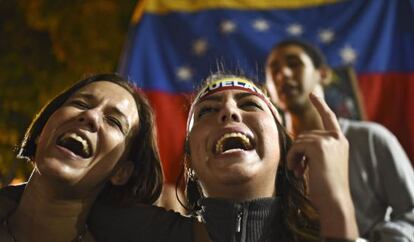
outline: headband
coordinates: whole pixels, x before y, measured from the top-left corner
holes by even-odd
[[[201,89],[192,103],[190,108],[189,115],[187,121],[187,133],[191,131],[194,121],[194,106],[205,98],[215,93],[226,90],[242,90],[253,94],[257,96],[263,100],[267,104],[273,115],[276,120],[280,122],[281,120],[280,116],[277,110],[268,97],[252,82],[244,78],[238,77],[225,77],[208,83]]]

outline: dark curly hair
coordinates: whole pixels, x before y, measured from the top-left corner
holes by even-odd
[[[275,50],[284,47],[288,46],[293,45],[301,47],[304,51],[310,58],[315,68],[319,68],[327,65],[326,59],[324,55],[321,51],[321,50],[316,47],[313,45],[303,40],[299,39],[287,39],[282,41],[275,44],[272,48],[270,52],[269,57],[273,52]]]

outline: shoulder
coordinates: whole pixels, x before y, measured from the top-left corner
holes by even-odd
[[[115,239],[122,241],[189,241],[184,238],[192,235],[192,219],[183,216],[178,213],[154,206],[142,204],[138,204],[126,207],[117,207],[103,204],[97,201],[92,209],[88,220],[91,230],[98,241],[111,241]]]
[[[394,134],[391,133],[388,129],[381,125],[376,123],[363,121],[357,121],[340,119],[341,128],[350,145],[350,160],[365,160],[365,164],[369,163],[376,167],[383,167],[380,169],[389,170],[401,170],[406,169],[410,170],[411,163],[408,157],[400,143]],[[367,162],[368,159],[372,162]]]
[[[125,221],[132,219],[136,221],[146,220],[145,221],[156,219],[161,219],[167,221],[182,220],[184,221],[190,219],[172,211],[168,211],[163,208],[155,206],[143,204],[136,204],[129,206],[122,206],[122,207],[105,204],[98,201],[94,204],[90,215],[92,219],[104,217],[112,217],[117,220],[121,219]]]
[[[23,185],[13,186],[8,186],[0,189],[0,220],[1,220],[5,217],[12,211],[16,208],[20,199],[20,198],[25,186],[25,184],[21,184]]]
[[[347,138],[357,137],[362,139],[364,136],[369,139],[380,140],[378,141],[387,142],[391,139],[395,140],[395,136],[386,128],[380,124],[372,122],[366,121],[360,121],[344,119],[340,118],[339,121],[340,126],[342,131]]]

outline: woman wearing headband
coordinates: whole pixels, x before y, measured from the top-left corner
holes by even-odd
[[[226,75],[216,75],[211,77],[192,103],[187,124],[187,135],[185,147],[185,165],[187,205],[193,217],[201,217],[203,224],[155,207],[139,207],[120,209],[94,209],[91,217],[95,228],[104,232],[103,241],[112,241],[116,238],[126,241],[194,241],[234,242],[279,241],[283,242],[302,241],[353,241],[358,235],[347,179],[347,143],[340,131],[335,118],[324,102],[314,96],[311,97],[325,124],[325,130],[313,131],[301,136],[293,144],[279,122],[278,112],[258,87],[246,78]],[[145,240],[148,234],[158,234],[158,240]],[[107,220],[109,211],[113,219]]]
[[[269,100],[255,84],[243,77],[219,74],[210,77],[193,102],[188,118],[185,157],[186,190],[189,208],[193,215],[200,216],[212,241],[352,241],[358,237],[353,205],[351,201],[347,177],[348,167],[348,145],[339,128],[336,118],[323,100],[313,95],[310,97],[325,126],[324,130],[312,131],[299,136],[293,143],[280,124],[279,114]]]
[[[3,188],[0,192],[0,241],[63,241],[94,241],[95,234],[89,231],[87,219],[92,206],[99,194],[101,203],[117,206],[140,203],[151,204],[156,201],[160,194],[162,186],[162,174],[156,141],[152,111],[146,99],[129,82],[114,74],[93,75],[77,83],[54,98],[39,112],[28,129],[20,149],[19,156],[28,159],[34,166],[32,174],[26,185]]]

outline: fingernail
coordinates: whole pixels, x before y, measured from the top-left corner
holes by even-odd
[[[312,92],[311,92],[309,96],[311,97],[309,98],[318,98],[318,95],[316,93]]]

